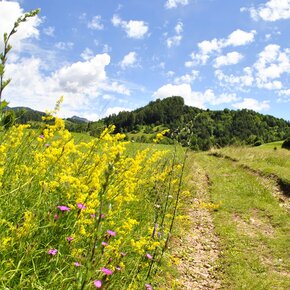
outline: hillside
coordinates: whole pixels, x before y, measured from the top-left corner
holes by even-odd
[[[173,139],[177,139],[183,146],[188,146],[194,150],[207,150],[213,147],[224,147],[228,145],[259,145],[266,143],[282,140],[290,136],[290,122],[268,115],[263,115],[254,111],[245,109],[239,110],[232,110],[226,109],[218,111],[204,110],[198,108],[185,105],[182,97],[170,97],[165,99],[153,101],[147,105],[130,112],[126,111],[111,115],[101,120],[94,122],[90,122],[86,119],[80,117],[74,116],[65,120],[66,128],[72,132],[86,132],[92,136],[99,136],[103,129],[107,126],[114,124],[116,127],[115,133],[126,133],[128,139],[134,141],[149,143],[153,141],[157,132],[167,128],[171,129],[171,133],[167,135],[163,142],[169,144],[173,143]],[[37,125],[44,113],[27,108],[11,108],[16,113],[16,121],[19,123],[31,123],[33,127],[37,127]]]
[[[151,102],[146,106],[130,112],[121,112],[116,115],[112,115],[104,119],[105,125],[116,124],[116,132],[133,133],[140,132],[142,129],[144,133],[153,133],[156,126],[161,125],[169,129],[176,134],[167,137],[176,138],[184,145],[188,145],[195,150],[207,150],[213,146],[222,147],[232,144],[255,144],[257,145],[284,139],[290,135],[290,122],[268,115],[263,115],[251,110],[244,109],[235,111],[227,109],[219,111],[204,110],[197,108],[184,105],[184,99],[180,97],[171,97],[162,100],[158,100]]]

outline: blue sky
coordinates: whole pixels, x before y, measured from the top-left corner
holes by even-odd
[[[187,105],[216,110],[225,108],[236,109],[248,108],[265,114],[269,114],[290,120],[290,0],[154,0],[149,1],[131,0],[124,1],[68,0],[24,0],[20,1],[0,1],[0,33],[11,30],[14,20],[24,12],[37,8],[42,8],[39,16],[22,25],[12,40],[13,49],[5,72],[13,80],[3,94],[12,106],[26,106],[39,110],[52,109],[57,99],[63,94],[64,100],[60,114],[63,118],[75,115],[94,120],[121,110],[131,110],[144,105],[155,99],[178,95],[183,96]],[[1,50],[4,43],[0,43]]]

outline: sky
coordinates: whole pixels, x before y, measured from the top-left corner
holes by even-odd
[[[64,96],[64,101],[61,107],[60,116],[65,117],[78,116],[93,120],[124,110],[132,110],[145,105],[151,101],[172,96],[182,96],[187,105],[214,110],[247,108],[263,113],[290,120],[290,0],[125,0],[60,0],[29,0],[13,1],[1,0],[0,5],[0,35],[11,31],[14,22],[22,13],[38,8],[42,9],[39,15],[22,24],[11,39],[12,49],[8,56],[6,76],[13,80],[3,93],[4,97],[12,107],[23,106],[42,111],[51,110],[60,96]],[[1,37],[0,51],[3,51],[3,37]]]

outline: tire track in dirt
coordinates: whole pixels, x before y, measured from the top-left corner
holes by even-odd
[[[258,177],[265,188],[269,190],[272,194],[278,201],[280,206],[284,208],[288,211],[290,211],[290,185],[288,184],[277,176],[273,174],[269,175],[267,175],[260,171],[252,168],[247,165],[238,162],[240,161],[231,157],[217,152],[212,152],[214,153],[210,153],[207,155],[213,156],[217,158],[221,158],[226,159],[231,161],[252,174]]]
[[[184,234],[175,238],[172,242],[172,251],[173,255],[178,262],[177,267],[180,276],[178,280],[179,288],[177,289],[186,289],[190,290],[197,289],[221,289],[221,283],[216,275],[217,262],[220,254],[218,237],[215,234],[213,219],[210,210],[203,205],[209,204],[208,190],[210,185],[210,181],[207,175],[201,168],[197,168],[194,163],[190,171],[191,173],[190,180],[188,180],[188,185],[195,188],[195,196],[190,202],[187,207],[187,215],[188,219],[186,225],[186,229],[184,225],[183,228]]]

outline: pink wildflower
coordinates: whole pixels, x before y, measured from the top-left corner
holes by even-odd
[[[90,214],[91,219],[92,218],[95,218],[97,216],[94,214]]]
[[[101,288],[102,286],[102,282],[99,280],[95,280],[94,282],[94,286],[97,288]]]
[[[69,242],[71,242],[73,239],[73,237],[69,236],[65,239]]]
[[[101,219],[105,218],[105,214],[102,214],[100,215]]]
[[[152,286],[149,284],[145,284],[146,290],[153,290]]]
[[[111,230],[107,230],[107,234],[110,236],[116,236],[116,232],[115,232]]]
[[[109,269],[105,268],[102,268],[101,270],[104,274],[108,275],[112,275],[113,273],[113,271]]]
[[[80,203],[77,203],[77,207],[80,209],[86,209],[87,208],[84,204]]]
[[[102,242],[101,245],[105,247],[108,246],[108,243],[104,242]]]
[[[57,249],[50,249],[48,252],[48,254],[52,255],[56,255],[58,251]]]
[[[40,140],[41,139],[44,139],[44,135],[40,134],[42,135],[39,135]]]
[[[54,216],[54,220],[58,220],[59,218],[59,217],[56,213]]]
[[[116,266],[115,269],[119,271],[122,269],[118,266]]]
[[[66,206],[62,205],[61,206],[57,206],[57,208],[58,208],[62,211],[70,211],[70,208]]]
[[[126,253],[122,252],[119,254],[123,257],[127,255]]]
[[[146,257],[151,260],[153,257],[148,253],[147,252]]]
[[[49,143],[46,143],[45,146],[46,147],[48,148],[50,145]]]
[[[74,262],[74,264],[76,267],[80,267],[82,265],[78,262]]]

